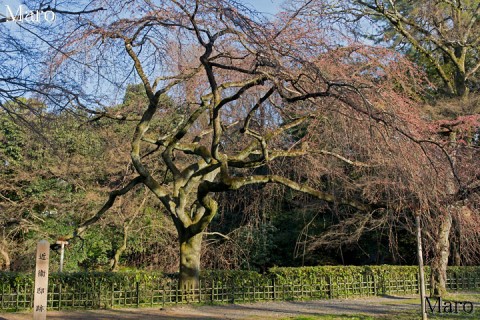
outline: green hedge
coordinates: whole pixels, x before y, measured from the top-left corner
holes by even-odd
[[[333,278],[349,278],[363,276],[370,276],[388,278],[394,278],[403,277],[407,278],[416,277],[418,273],[418,266],[401,266],[381,265],[379,266],[327,266],[288,268],[271,268],[269,271],[270,274],[276,277],[279,281],[289,283],[294,283],[302,281],[314,282],[327,277]],[[429,268],[425,267],[425,272],[428,277],[429,274]],[[480,271],[480,267],[472,267],[475,268]]]
[[[268,282],[274,278],[279,284],[298,283],[308,283],[317,282],[328,277],[332,279],[343,279],[370,276],[386,279],[413,278],[417,277],[418,271],[418,266],[403,266],[381,265],[379,266],[327,266],[305,267],[276,267],[269,269],[268,273],[262,274],[252,271],[222,270],[206,270],[201,272],[200,278],[204,281],[215,281],[225,283],[233,283],[240,284],[253,281],[257,283]],[[105,285],[125,285],[136,282],[150,282],[157,283],[177,278],[175,274],[165,274],[160,272],[146,271],[132,271],[128,272],[86,272],[64,273],[51,273],[48,278],[51,283],[74,286],[81,286],[92,287],[101,283]],[[13,288],[20,286],[33,286],[34,282],[33,274],[29,273],[7,272],[0,272],[0,284]],[[448,267],[448,277],[470,274],[476,274],[480,276],[480,267],[476,266],[466,267]],[[428,281],[430,271],[429,267],[425,267],[425,274]]]
[[[182,300],[182,294],[178,289],[178,278],[176,274],[166,274],[148,271],[53,273],[49,276],[48,307],[53,309],[82,308],[94,309],[99,308],[147,306],[189,302],[251,302],[255,301],[341,298],[387,294],[414,294],[418,292],[417,266],[398,266],[382,265],[380,266],[327,266],[292,268],[272,268],[265,274],[249,271],[202,271],[200,277],[200,288],[190,294],[191,301]],[[15,310],[32,308],[33,302],[34,273],[0,272],[0,310]],[[451,290],[465,290],[480,289],[480,267],[449,267],[447,273],[447,288]],[[425,268],[428,287],[429,268]]]
[[[308,281],[315,281],[325,277],[340,278],[344,278],[360,276],[380,276],[386,278],[396,278],[403,277],[407,278],[416,277],[418,273],[418,266],[404,266],[382,265],[376,266],[327,266],[305,267],[274,267],[269,270],[269,274],[281,281],[291,282]],[[449,266],[447,270],[447,276],[475,274],[480,276],[480,266]],[[425,276],[428,281],[430,274],[430,268],[425,266]]]

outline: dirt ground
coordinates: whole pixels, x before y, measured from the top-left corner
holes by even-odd
[[[305,315],[338,314],[346,314],[385,315],[393,312],[413,310],[419,307],[419,299],[415,297],[399,297],[389,296],[387,297],[372,297],[368,298],[343,300],[339,299],[329,300],[307,301],[273,302],[246,304],[213,305],[193,306],[189,305],[160,308],[123,309],[105,310],[49,311],[47,318],[61,320],[81,320],[85,319],[106,320],[121,319],[119,320],[136,319],[148,320],[159,319],[193,319],[197,320],[218,319],[258,319],[274,319]],[[0,320],[32,320],[32,313],[24,312],[17,313],[0,313]]]

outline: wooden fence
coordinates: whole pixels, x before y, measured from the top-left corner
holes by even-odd
[[[391,276],[386,277],[361,274],[353,276],[322,276],[312,280],[298,279],[294,281],[289,281],[270,275],[261,276],[257,279],[238,281],[234,281],[230,279],[207,278],[200,281],[199,288],[183,295],[178,289],[178,280],[174,277],[166,277],[154,281],[134,280],[121,283],[104,283],[98,280],[91,283],[76,285],[69,285],[54,279],[49,282],[48,303],[47,307],[51,310],[74,309],[84,308],[89,309],[123,307],[160,306],[182,303],[235,303],[260,301],[346,298],[353,297],[382,295],[386,294],[405,295],[418,293],[418,280],[415,274],[407,276]],[[7,311],[13,311],[32,308],[33,300],[33,283],[29,282],[22,285],[12,286],[7,283],[0,284],[0,310]],[[448,290],[475,290],[480,289],[480,273],[455,272],[449,274],[447,284]]]

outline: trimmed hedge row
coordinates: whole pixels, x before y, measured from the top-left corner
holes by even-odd
[[[368,276],[381,277],[385,279],[402,277],[409,278],[416,277],[418,273],[418,266],[403,266],[381,265],[379,266],[325,266],[311,267],[289,268],[270,268],[269,273],[274,276],[280,281],[291,282],[295,283],[301,281],[315,282],[326,277],[337,278],[349,278],[361,276]],[[429,274],[429,268],[425,268],[426,277]],[[480,267],[475,267],[478,273],[480,271]]]
[[[191,300],[182,298],[182,293],[178,289],[178,279],[176,274],[164,274],[160,272],[135,271],[129,272],[101,272],[57,273],[49,274],[48,307],[53,309],[78,308],[86,308],[90,309],[101,308],[161,305],[173,303],[198,302],[250,302],[264,300],[321,299],[328,298],[364,296],[386,294],[414,294],[418,292],[418,266],[398,266],[382,265],[380,266],[327,266],[292,268],[272,268],[265,274],[249,271],[202,271],[200,279],[200,287],[193,292],[187,293]],[[15,310],[31,308],[33,303],[34,277],[32,273],[0,272],[0,310]],[[453,290],[480,289],[480,267],[449,267],[447,273],[447,288]],[[428,285],[429,268],[425,268]]]
[[[278,284],[313,283],[317,282],[328,277],[332,279],[353,278],[360,276],[369,276],[380,277],[386,280],[402,278],[416,278],[418,273],[418,266],[402,266],[381,265],[377,266],[327,266],[305,267],[278,267],[270,268],[267,274],[262,274],[252,271],[222,270],[210,270],[202,271],[200,277],[203,281],[214,280],[218,282],[241,285],[242,283],[254,281],[260,283],[267,279],[275,279]],[[132,271],[128,272],[86,272],[64,273],[51,273],[48,280],[53,283],[74,286],[80,285],[91,287],[99,283],[106,285],[113,284],[121,285],[136,282],[161,282],[176,278],[176,274],[168,274],[152,271]],[[13,288],[20,286],[34,286],[34,276],[30,273],[8,272],[0,272],[0,284]],[[480,280],[480,266],[452,267],[447,268],[447,278],[453,278],[462,275],[477,275]],[[430,268],[425,266],[425,276],[428,281]]]

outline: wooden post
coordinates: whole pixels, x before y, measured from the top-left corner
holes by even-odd
[[[137,309],[140,305],[140,285],[138,280],[136,283],[136,303]]]
[[[166,294],[165,283],[163,283],[162,301],[162,308],[166,307],[165,306]],[[152,307],[153,305],[153,296],[152,298]]]
[[[128,290],[127,285],[131,284],[129,282],[128,284],[124,286],[121,290],[123,290],[122,292],[124,296],[123,302],[123,306],[127,306],[127,296]]]
[[[50,246],[49,242],[45,240],[41,240],[37,245],[36,258],[35,282],[34,293],[33,320],[45,320],[47,312],[48,279],[49,261],[49,252]]]
[[[61,245],[60,254],[60,263],[59,272],[61,272],[63,271],[64,253],[64,246],[67,245],[68,245],[68,241],[65,241],[59,240],[55,243]]]
[[[235,302],[235,280],[232,280],[231,289],[232,289],[231,294],[231,303],[234,304]]]
[[[303,276],[300,280],[300,299],[303,299],[304,291]]]
[[[255,282],[254,284],[252,280],[253,294],[253,302],[257,301],[256,300],[255,297],[256,293],[255,286]]]
[[[58,303],[58,310],[61,310],[62,296],[62,285],[60,282],[59,287]]]
[[[101,308],[102,296],[102,284],[100,281],[98,289],[98,308]],[[93,306],[93,303],[92,304]]]
[[[276,284],[275,279],[276,278],[272,277],[272,295],[274,302],[276,299],[276,290],[275,286]]]
[[[177,285],[175,287],[175,303],[178,304],[179,300],[179,289],[180,291],[179,286],[177,281]],[[183,294],[182,297],[183,299]]]
[[[426,308],[425,295],[425,284],[424,269],[423,262],[422,243],[420,217],[420,212],[417,212],[415,216],[416,221],[417,237],[417,253],[418,257],[419,275],[419,284],[420,288],[419,289],[421,302],[421,306],[422,320],[426,320],[427,318]]]
[[[328,286],[328,298],[331,299],[333,298],[333,287],[331,277],[330,275],[327,276]]]
[[[242,302],[245,302],[245,295],[246,297],[245,292],[245,280],[243,280],[242,283]]]
[[[15,311],[18,311],[19,309],[19,300],[20,290],[20,286],[18,283],[16,286],[16,298]]]
[[[215,282],[212,278],[211,287],[211,302],[214,302],[214,292]]]
[[[115,287],[113,282],[111,285],[111,303],[110,307],[113,308],[114,304],[114,302],[115,294],[114,296]]]

